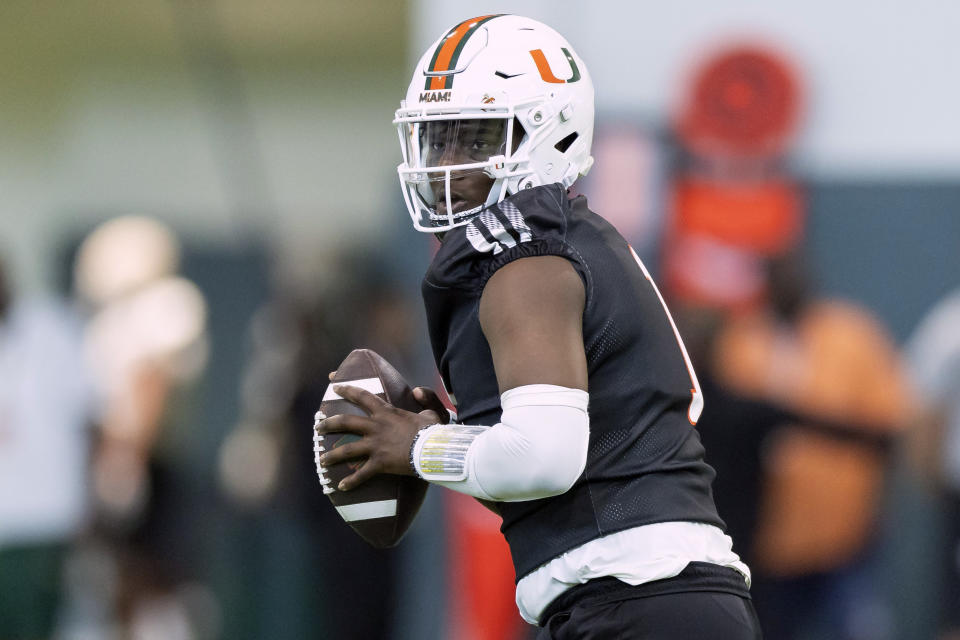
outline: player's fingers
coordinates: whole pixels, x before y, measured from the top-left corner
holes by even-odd
[[[427,387],[414,387],[413,392],[414,396],[417,401],[424,409],[432,411],[436,413],[442,423],[448,422],[449,414],[444,404],[434,390]]]
[[[448,420],[448,415],[446,411],[441,414],[431,409],[427,409],[419,412],[419,415],[424,417],[430,420],[431,424],[446,424]]]
[[[361,408],[369,414],[373,414],[376,411],[390,405],[378,396],[370,392],[358,387],[347,385],[334,385],[332,390],[344,399]]]
[[[336,371],[333,371],[328,374],[328,379],[329,381],[333,381]]]
[[[418,386],[413,389],[413,393],[417,401],[422,405],[429,408],[443,404],[438,395],[434,390],[428,387]]]
[[[367,460],[356,472],[345,478],[339,483],[337,488],[342,491],[348,491],[359,486],[377,474],[377,471],[371,463]]]
[[[370,432],[374,424],[373,420],[366,416],[361,416],[350,414],[341,414],[321,420],[315,427],[316,431],[321,434],[330,433],[346,432],[364,435]]]
[[[369,451],[369,447],[367,443],[362,440],[338,446],[323,454],[320,458],[321,465],[328,467],[344,462],[360,458],[368,457]]]

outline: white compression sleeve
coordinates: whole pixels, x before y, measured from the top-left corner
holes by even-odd
[[[426,480],[478,498],[497,501],[524,501],[561,494],[569,489],[583,471],[586,462],[589,434],[588,395],[585,391],[558,386],[538,384],[516,387],[501,395],[502,421],[491,427],[467,425],[433,425],[421,431],[416,440],[413,451],[413,462],[418,474]]]

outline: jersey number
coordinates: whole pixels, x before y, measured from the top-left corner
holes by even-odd
[[[678,343],[689,374],[692,386],[691,390],[692,398],[688,410],[688,418],[691,424],[695,425],[699,418],[703,409],[704,403],[702,392],[687,351],[671,314],[661,294],[642,261],[631,246],[630,252],[657,295],[668,319]]]

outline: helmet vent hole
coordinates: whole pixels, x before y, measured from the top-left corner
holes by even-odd
[[[578,132],[573,132],[559,141],[554,145],[557,150],[562,153],[566,152],[579,136]]]
[[[519,118],[515,116],[513,123],[513,137],[511,147],[512,153],[515,153],[522,143],[525,135],[525,131]]]

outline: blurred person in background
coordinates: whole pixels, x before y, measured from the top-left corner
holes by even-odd
[[[847,301],[820,299],[810,291],[797,250],[780,255],[755,256],[762,275],[762,296],[736,311],[702,302],[679,304],[678,320],[696,340],[692,349],[703,372],[702,385],[712,410],[700,421],[709,462],[716,468],[715,497],[732,533],[745,542],[744,555],[753,570],[753,594],[764,632],[775,638],[876,639],[893,637],[891,614],[879,588],[876,567],[885,484],[891,464],[890,452],[903,426],[908,397],[896,350],[890,338],[871,314]]]
[[[713,410],[703,417],[702,431],[710,462],[717,470],[716,499],[734,535],[746,544],[744,553],[754,572],[753,590],[763,629],[772,638],[874,639],[892,637],[891,618],[875,581],[878,526],[891,444],[903,425],[908,397],[895,345],[872,314],[846,301],[821,299],[811,288],[801,246],[805,213],[801,188],[787,168],[786,158],[802,106],[798,74],[785,56],[763,45],[735,43],[711,54],[697,70],[676,121],[684,159],[674,179],[672,208],[663,257],[669,291],[696,362],[702,366],[704,391]]]
[[[88,518],[88,468],[96,406],[90,373],[83,355],[81,318],[61,300],[15,296],[1,260],[0,263],[0,444],[0,638],[7,640],[34,640],[52,637],[61,605],[61,581],[66,553]]]
[[[922,319],[907,342],[905,350],[911,381],[920,404],[916,417],[912,441],[917,467],[939,497],[943,540],[942,552],[939,558],[940,626],[941,640],[960,640],[960,288],[943,297]]]
[[[790,254],[769,260],[767,302],[760,308],[730,317],[717,336],[710,366],[719,384],[734,395],[768,406],[765,413],[757,413],[768,428],[759,444],[761,483],[750,555],[754,568],[758,614],[773,638],[801,637],[810,627],[830,638],[869,639],[892,637],[891,618],[877,586],[876,553],[879,541],[878,529],[891,447],[906,421],[907,388],[893,341],[871,314],[846,301],[819,299],[808,293],[804,273],[795,255]]]
[[[198,524],[191,507],[196,492],[180,467],[183,453],[176,450],[181,430],[198,428],[177,414],[184,389],[202,373],[206,360],[206,303],[197,286],[177,274],[180,255],[179,243],[171,230],[159,221],[143,216],[124,216],[104,222],[85,238],[76,254],[75,287],[88,312],[84,340],[104,409],[92,469],[92,491],[96,510],[95,539],[107,543],[109,561],[115,565],[117,585],[105,594],[115,594],[116,601],[105,604],[121,630],[134,637],[162,637],[175,640],[195,638],[197,620],[191,619],[190,598],[203,588],[195,587],[200,553],[190,535]],[[80,629],[93,623],[82,619],[73,621]]]

